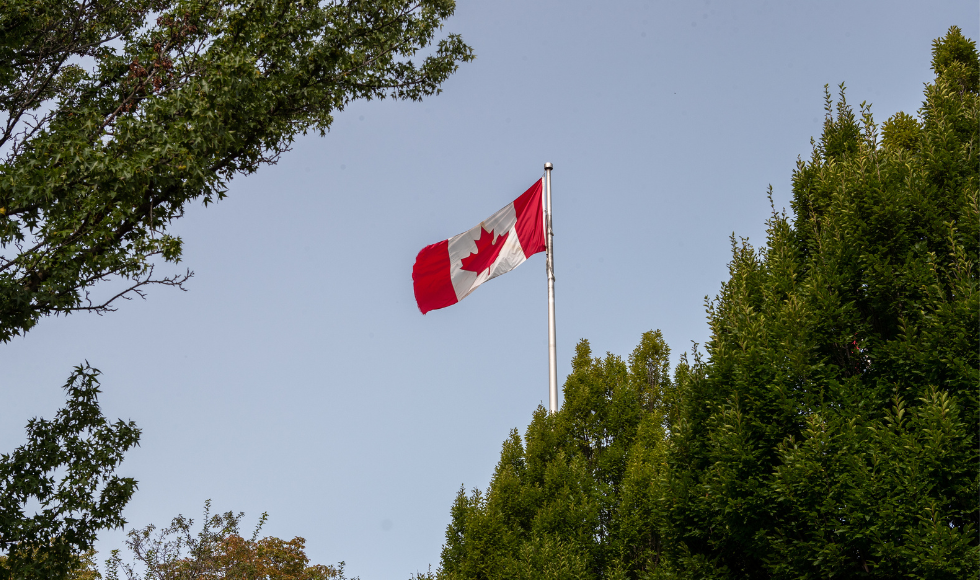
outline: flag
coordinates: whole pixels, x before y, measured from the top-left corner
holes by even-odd
[[[463,299],[483,283],[515,268],[532,255],[546,250],[544,215],[542,200],[542,180],[538,180],[521,196],[470,230],[446,240],[425,247],[418,254],[413,269],[414,291],[418,307],[422,313],[452,305]]]

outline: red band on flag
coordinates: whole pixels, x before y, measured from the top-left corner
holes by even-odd
[[[517,218],[515,229],[526,259],[532,255],[546,250],[546,244],[543,217],[542,194],[542,180],[539,180],[513,202]]]
[[[448,241],[446,240],[425,247],[418,254],[413,269],[413,275],[414,291],[418,306],[423,315],[429,311],[446,307],[457,302],[457,297],[450,278],[450,260],[448,250]]]

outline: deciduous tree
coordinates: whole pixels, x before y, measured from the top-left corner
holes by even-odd
[[[211,514],[209,500],[206,505],[200,532],[194,534],[192,520],[181,516],[175,517],[169,526],[159,530],[152,525],[128,532],[126,545],[133,558],[131,562],[124,561],[118,550],[113,551],[112,556],[107,562],[107,580],[117,580],[121,577],[127,580],[323,580],[331,579],[344,580],[343,561],[338,566],[310,565],[305,552],[305,540],[299,536],[288,541],[273,537],[258,538],[267,516],[263,514],[250,539],[243,538],[239,526],[244,513]]]
[[[0,275],[0,343],[28,330],[43,316],[82,310],[101,312],[113,309],[116,299],[141,295],[149,284],[182,285],[191,273],[155,276],[155,258],[176,263],[181,257],[181,240],[167,229],[195,199],[208,203],[224,197],[230,179],[278,160],[299,133],[327,131],[335,114],[356,99],[392,98],[417,100],[435,93],[460,62],[472,59],[472,50],[453,34],[435,43],[436,32],[456,8],[451,0],[0,0]],[[126,285],[107,294],[89,294],[100,282],[120,277]]]
[[[122,510],[136,489],[136,480],[115,475],[114,471],[127,451],[138,444],[140,431],[132,422],[107,422],[98,405],[99,371],[86,365],[77,367],[65,386],[68,402],[54,420],[32,419],[27,426],[28,442],[9,454],[0,455],[0,549],[6,556],[0,568],[0,579],[14,578],[23,580],[64,578],[78,566],[79,555],[92,548],[99,531],[123,526]]]
[[[0,0],[0,343],[31,329],[41,317],[83,310],[105,312],[114,309],[117,300],[140,296],[152,283],[181,287],[192,272],[159,276],[153,271],[162,262],[179,262],[182,242],[167,231],[195,199],[207,204],[225,196],[230,179],[277,161],[300,133],[326,133],[336,113],[356,99],[420,99],[433,93],[473,53],[456,34],[437,41],[437,32],[456,7],[452,0]],[[0,550],[8,556],[1,574],[52,579],[68,570],[100,530],[122,524],[121,510],[135,488],[135,481],[110,475],[125,450],[136,443],[138,432],[133,425],[105,425],[95,402],[96,371],[78,368],[69,381],[69,404],[55,422],[32,421],[28,443],[0,461]],[[107,293],[89,293],[112,278],[123,282]],[[27,515],[29,499],[40,500],[43,510],[36,516]],[[69,476],[55,487],[51,470],[67,469]]]

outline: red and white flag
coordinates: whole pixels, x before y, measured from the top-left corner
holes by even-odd
[[[446,240],[425,247],[418,254],[413,269],[414,291],[418,307],[422,313],[452,305],[463,299],[483,283],[515,268],[532,255],[546,250],[544,215],[542,200],[542,180],[538,180],[521,196],[470,230]]]

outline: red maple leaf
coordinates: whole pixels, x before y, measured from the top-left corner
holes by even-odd
[[[492,229],[489,233],[481,225],[481,237],[476,241],[477,251],[462,259],[461,264],[461,269],[474,272],[478,275],[489,268],[493,264],[503,247],[505,241],[509,235],[509,232],[494,239]]]

